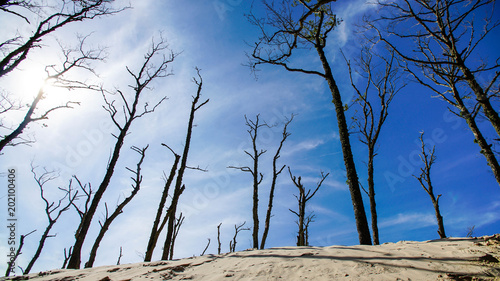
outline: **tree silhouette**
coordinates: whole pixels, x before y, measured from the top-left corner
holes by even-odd
[[[259,164],[260,158],[267,150],[257,148],[257,142],[259,134],[259,129],[265,127],[270,128],[272,127],[265,122],[261,122],[259,113],[255,119],[255,121],[248,119],[245,115],[246,124],[249,129],[247,131],[252,142],[252,151],[250,152],[245,150],[244,152],[253,160],[252,167],[246,166],[228,166],[228,168],[237,169],[244,172],[248,172],[252,175],[253,183],[252,209],[253,223],[253,230],[252,235],[253,243],[253,247],[257,249],[264,249],[269,230],[273,204],[274,194],[277,178],[286,165],[281,166],[281,168],[278,168],[277,161],[280,157],[281,150],[284,143],[290,135],[290,134],[287,130],[288,125],[292,122],[294,115],[292,114],[290,118],[287,118],[282,130],[282,138],[273,158],[273,175],[270,189],[268,205],[264,229],[260,245],[259,242],[259,218],[258,214],[259,200],[259,188],[264,176],[259,170]]]
[[[422,187],[429,195],[433,205],[438,225],[438,233],[441,238],[446,238],[445,230],[444,227],[443,218],[440,212],[439,201],[441,194],[436,197],[434,193],[434,188],[432,184],[431,177],[431,169],[436,159],[435,152],[435,146],[427,151],[425,143],[423,139],[424,132],[422,132],[420,136],[421,146],[421,154],[419,155],[421,159],[424,164],[424,167],[420,169],[422,171],[418,177],[413,175],[419,182]]]
[[[89,259],[85,264],[85,268],[89,268],[93,267],[99,246],[105,234],[116,217],[122,213],[125,206],[133,199],[140,189],[142,181],[141,166],[144,160],[146,150],[150,146],[147,146],[141,149],[134,146],[130,149],[140,154],[140,159],[135,170],[133,170],[127,167],[127,169],[135,176],[131,177],[133,182],[132,187],[132,191],[129,196],[124,199],[121,203],[119,203],[111,215],[109,215],[108,210],[107,204],[105,204],[105,219],[103,223],[99,222],[101,228],[95,241],[92,247],[90,254]],[[121,255],[121,248],[120,253]]]
[[[131,126],[133,122],[147,114],[151,113],[165,100],[165,96],[151,108],[146,102],[141,112],[138,106],[144,91],[153,80],[171,75],[167,70],[168,65],[173,61],[176,56],[172,51],[167,57],[163,52],[169,47],[161,37],[158,43],[152,42],[151,48],[146,54],[143,63],[135,73],[127,67],[127,71],[133,78],[134,84],[130,86],[133,91],[133,98],[129,101],[123,91],[117,90],[117,94],[122,103],[122,107],[119,111],[115,104],[116,100],[110,101],[107,93],[103,90],[103,96],[105,103],[104,109],[108,112],[114,124],[120,132],[116,136],[116,142],[103,179],[93,197],[89,208],[83,216],[76,234],[76,239],[71,257],[68,262],[67,268],[72,269],[79,269],[81,261],[81,254],[82,248],[95,213],[103,195],[109,185],[119,158],[121,149]],[[154,60],[159,57],[157,64],[154,64]],[[121,118],[118,112],[123,112]]]
[[[344,104],[336,81],[332,72],[332,67],[325,53],[329,35],[341,22],[333,12],[330,1],[281,0],[277,2],[277,6],[264,1],[266,9],[266,19],[260,19],[251,13],[248,17],[250,22],[258,27],[262,34],[254,46],[253,52],[249,55],[251,69],[256,70],[259,65],[268,64],[282,67],[288,71],[315,75],[320,77],[326,81],[332,96],[332,103],[334,104],[339,134],[347,176],[347,181],[350,192],[360,244],[371,244],[371,238],[361,193],[349,137],[348,127],[344,111]],[[290,60],[299,49],[315,49],[323,70],[311,69],[294,65]]]
[[[313,221],[314,215],[305,216],[306,206],[307,202],[314,196],[321,186],[324,180],[328,177],[329,173],[325,174],[321,171],[321,179],[318,183],[316,188],[313,192],[311,189],[306,190],[301,181],[301,177],[297,177],[293,176],[290,167],[288,167],[290,177],[294,184],[299,190],[299,195],[293,195],[296,197],[298,204],[298,211],[288,209],[298,217],[297,224],[299,228],[297,238],[297,246],[309,246],[308,237],[309,232],[308,231],[309,223]]]
[[[55,237],[55,235],[51,235],[50,232],[53,227],[64,212],[68,211],[76,199],[79,192],[72,189],[72,179],[70,181],[67,189],[61,188],[58,189],[64,192],[64,196],[56,202],[49,202],[44,191],[45,185],[59,176],[56,171],[49,171],[45,169],[39,177],[36,172],[36,168],[32,163],[31,169],[34,178],[40,190],[40,196],[45,204],[45,212],[48,222],[47,226],[41,237],[36,251],[23,273],[28,274],[40,256],[47,238]]]
[[[367,175],[368,189],[367,193],[369,197],[373,240],[374,245],[379,245],[379,236],[377,218],[377,213],[375,195],[374,166],[374,159],[376,155],[377,144],[383,124],[385,123],[389,113],[388,109],[394,97],[405,85],[400,82],[400,77],[401,73],[398,68],[394,52],[390,49],[387,55],[378,54],[375,49],[376,45],[366,44],[361,49],[360,56],[356,63],[357,68],[353,69],[350,61],[345,58],[349,69],[349,73],[351,84],[355,91],[356,96],[351,107],[355,107],[356,112],[353,117],[356,132],[360,134],[360,141],[367,146],[368,150]],[[353,73],[354,71],[364,79],[364,84],[360,85],[354,82]],[[383,69],[378,70],[378,65],[383,65]]]
[[[179,199],[185,188],[183,181],[184,171],[188,168],[187,163],[188,156],[191,143],[192,133],[194,124],[195,114],[200,108],[208,103],[209,99],[206,100],[200,103],[201,94],[203,85],[203,80],[199,69],[196,68],[198,79],[193,78],[193,82],[197,85],[197,89],[196,96],[193,96],[187,130],[183,153],[180,159],[180,166],[178,170],[171,203],[167,211],[167,216],[165,217],[168,221],[167,228],[167,232],[163,248],[162,260],[172,259],[174,247],[176,228],[176,213]]]

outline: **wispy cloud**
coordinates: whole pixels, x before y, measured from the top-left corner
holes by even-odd
[[[390,218],[380,219],[379,227],[384,228],[389,227],[400,226],[404,226],[412,229],[425,227],[437,224],[436,220],[434,215],[429,213],[400,213]]]
[[[299,152],[303,152],[312,150],[322,145],[326,142],[326,139],[308,139],[310,140],[305,140],[301,142],[294,144],[289,145],[285,152],[284,151],[283,155],[292,155]]]

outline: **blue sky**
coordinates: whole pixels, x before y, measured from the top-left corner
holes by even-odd
[[[125,89],[130,80],[124,67],[137,68],[153,37],[158,38],[160,30],[172,50],[181,53],[172,65],[173,76],[155,81],[147,97],[151,102],[168,97],[155,113],[145,116],[132,126],[115,174],[102,202],[111,206],[130,193],[130,175],[124,167],[134,167],[139,157],[128,149],[132,145],[140,147],[150,144],[143,167],[144,182],[138,194],[113,224],[102,242],[95,265],[114,264],[123,245],[122,263],[140,262],[145,249],[163,185],[162,171],[169,172],[173,160],[171,153],[159,144],[166,143],[178,153],[182,152],[191,99],[197,89],[190,79],[196,75],[195,67],[202,69],[204,84],[202,96],[211,100],[197,114],[188,164],[208,169],[206,173],[188,170],[185,176],[186,190],[181,198],[181,208],[187,216],[176,243],[175,258],[188,257],[202,253],[208,237],[213,241],[207,253],[216,253],[217,225],[222,222],[222,250],[226,252],[236,224],[244,222],[251,226],[251,178],[249,174],[225,168],[231,165],[251,165],[250,159],[243,151],[250,147],[244,115],[252,119],[258,114],[269,123],[281,122],[292,113],[297,114],[289,129],[292,134],[283,147],[279,164],[289,165],[297,176],[302,176],[307,187],[314,187],[322,170],[331,174],[309,204],[309,211],[314,211],[317,220],[310,225],[310,244],[316,246],[358,244],[357,236],[331,97],[326,83],[317,77],[288,72],[276,67],[262,67],[257,79],[245,65],[251,48],[247,45],[257,40],[258,32],[244,17],[251,7],[250,1],[228,0],[173,2],[175,1],[132,1],[133,8],[114,16],[68,26],[47,40],[47,47],[34,52],[19,70],[2,79],[2,87],[28,102],[35,93],[44,66],[58,60],[55,37],[67,44],[76,44],[75,33],[92,34],[88,40],[92,46],[106,46],[109,54],[105,63],[94,64],[104,87]],[[429,197],[411,175],[420,173],[418,133],[424,129],[428,143],[435,143],[437,160],[432,172],[436,193],[441,194],[440,206],[448,236],[466,236],[467,228],[475,225],[475,235],[496,234],[500,225],[500,190],[464,121],[450,114],[445,103],[423,88],[412,84],[395,98],[381,136],[375,164],[375,176],[381,243],[402,240],[426,240],[438,238],[434,212]],[[56,112],[45,123],[47,127],[34,124],[25,132],[36,136],[37,143],[5,149],[0,162],[1,172],[5,173],[8,167],[17,168],[19,221],[18,235],[38,229],[27,238],[19,264],[25,267],[35,250],[46,223],[41,200],[30,170],[31,160],[36,166],[60,169],[60,177],[47,185],[47,192],[54,201],[58,198],[57,186],[66,186],[71,175],[76,174],[84,182],[97,186],[101,181],[113,143],[107,113],[101,108],[102,96],[91,92],[54,93],[58,99],[71,98],[82,102],[81,107]],[[339,1],[335,6],[344,23],[331,35],[328,54],[345,103],[353,98],[345,63],[339,52],[340,47],[351,59],[357,52],[353,26],[365,12],[374,11],[364,0]],[[279,178],[267,247],[294,245],[297,229],[294,216],[288,209],[296,209],[296,189],[285,171]],[[73,245],[73,235],[78,223],[77,213],[72,210],[63,215],[53,231],[58,237],[49,239],[33,271],[61,267],[64,248]],[[260,215],[264,218],[270,181],[272,156],[281,137],[281,128],[264,130],[258,144],[267,151],[260,167],[265,176],[262,184]],[[361,183],[366,184],[366,149],[353,134],[351,140]],[[98,228],[95,220],[85,245],[82,260],[86,261]],[[22,25],[11,23],[4,14],[0,23],[10,29],[2,37],[27,29]],[[237,250],[251,248],[251,231],[240,232]],[[296,62],[318,67],[316,54],[306,52]],[[6,252],[7,232],[2,229],[0,236],[1,253]],[[495,47],[484,46],[483,51],[498,57]],[[104,210],[102,205],[94,218],[103,218]],[[153,259],[160,259],[161,250],[158,246]],[[5,256],[0,256],[1,270],[5,269]],[[6,208],[1,208],[1,217],[5,220]],[[6,193],[1,191],[2,202],[6,202]],[[487,131],[488,125],[484,120],[482,125]],[[497,30],[490,38],[498,38]]]

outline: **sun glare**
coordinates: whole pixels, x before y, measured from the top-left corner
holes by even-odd
[[[54,86],[54,79],[47,79],[47,74],[42,67],[31,67],[18,73],[18,77],[16,77],[15,83],[11,88],[13,93],[21,99],[23,103],[28,103],[29,105],[42,90],[43,96],[38,107],[44,107],[42,108],[58,106],[64,104],[68,101],[68,91],[65,89],[60,87]]]

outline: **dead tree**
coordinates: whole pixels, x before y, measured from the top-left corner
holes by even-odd
[[[197,86],[197,91],[196,96],[193,96],[187,130],[183,153],[181,157],[179,170],[178,170],[171,203],[168,209],[166,218],[168,222],[167,227],[167,233],[164,244],[162,256],[162,260],[168,260],[173,254],[173,245],[175,228],[176,214],[178,202],[181,195],[185,188],[183,181],[184,172],[187,167],[187,161],[191,142],[195,113],[203,106],[209,102],[209,99],[206,100],[200,103],[201,94],[203,82],[199,69],[196,69],[199,81],[193,77],[193,81]]]
[[[145,255],[144,262],[150,262],[152,258],[153,252],[158,240],[158,238],[166,223],[169,216],[168,211],[163,220],[162,218],[166,203],[166,200],[168,196],[169,189],[174,179],[176,174],[179,161],[181,156],[175,153],[168,145],[162,144],[164,146],[168,148],[174,155],[175,159],[170,172],[168,179],[165,175],[165,183],[160,201],[155,219],[152,228]]]
[[[277,161],[280,157],[280,153],[284,143],[291,134],[287,130],[288,125],[293,121],[294,115],[292,114],[290,118],[285,122],[282,133],[282,138],[280,142],[279,146],[273,158],[273,175],[270,189],[268,206],[265,223],[260,246],[260,249],[264,249],[269,230],[273,204],[274,194],[276,183],[278,176],[282,171],[286,165],[280,166],[282,167],[278,169],[277,165]]]
[[[253,204],[252,208],[253,222],[253,231],[252,235],[253,241],[253,247],[257,249],[263,249],[266,241],[269,229],[271,215],[273,204],[274,192],[278,175],[281,173],[285,166],[284,164],[281,168],[277,168],[277,160],[279,159],[281,150],[284,143],[290,134],[286,129],[293,119],[294,114],[285,122],[282,134],[282,138],[273,159],[273,176],[271,184],[269,200],[264,229],[260,247],[259,246],[259,218],[258,214],[259,196],[258,198],[259,187],[263,179],[263,174],[259,170],[259,165],[260,157],[268,151],[263,149],[258,149],[257,145],[257,141],[259,133],[259,129],[265,127],[269,128],[273,127],[264,122],[260,122],[260,113],[256,117],[255,121],[248,119],[245,115],[246,125],[249,129],[246,131],[249,133],[252,144],[252,151],[250,152],[245,150],[244,152],[252,159],[253,163],[252,167],[246,166],[242,167],[230,166],[227,168],[237,169],[251,174],[253,179]]]
[[[37,1],[31,1],[21,0],[19,1],[4,1],[0,6],[0,11],[22,18],[30,27],[29,36],[20,35],[17,33],[4,42],[0,42],[0,50],[2,54],[0,58],[0,77],[4,76],[15,69],[26,59],[32,50],[45,47],[43,40],[56,31],[72,23],[90,20],[104,16],[115,14],[127,8],[112,8],[113,0],[91,0],[71,1],[65,0],[57,2],[57,6],[53,6]],[[34,14],[38,18],[31,20]],[[15,9],[20,6],[23,9]]]
[[[305,217],[306,205],[309,200],[314,196],[319,189],[323,182],[327,177],[330,173],[325,174],[321,171],[321,179],[318,183],[316,189],[311,193],[312,190],[310,189],[306,191],[301,181],[301,177],[296,178],[292,173],[290,167],[288,167],[290,177],[294,184],[299,190],[299,195],[294,195],[297,200],[299,208],[298,212],[290,209],[289,208],[290,212],[294,213],[298,218],[297,224],[299,228],[298,232],[297,241],[297,246],[308,246],[308,231],[309,223],[313,221],[314,216],[312,215]]]
[[[14,256],[15,257],[9,258],[9,260],[7,263],[7,267],[5,276],[7,277],[10,276],[10,273],[15,273],[14,270],[15,263],[19,256],[22,252],[21,251],[24,245],[24,239],[28,236],[36,231],[37,230],[34,230],[29,233],[25,235],[21,235],[20,238],[19,246]]]
[[[119,132],[116,136],[116,142],[111,157],[107,165],[106,172],[102,181],[95,193],[88,211],[84,214],[77,232],[72,254],[68,264],[68,269],[79,269],[81,261],[81,254],[82,248],[95,213],[102,197],[109,185],[119,158],[121,149],[131,126],[133,122],[147,114],[152,113],[166,98],[162,98],[151,108],[146,101],[142,110],[138,108],[144,91],[153,80],[171,75],[167,70],[168,65],[173,61],[176,56],[171,50],[168,56],[163,53],[168,47],[162,37],[158,43],[153,40],[151,48],[146,54],[143,63],[137,72],[133,72],[130,68],[126,68],[128,73],[133,77],[134,84],[129,86],[133,91],[133,98],[130,100],[123,91],[117,89],[117,94],[122,103],[121,108],[115,104],[116,100],[110,101],[109,94],[104,91],[102,92],[105,103],[104,109],[108,112]],[[123,112],[123,117],[120,113]]]
[[[500,75],[500,58],[483,58],[478,48],[492,31],[500,25],[500,21],[495,18],[495,0],[481,0],[467,1],[457,0],[443,1],[405,0],[396,2],[390,1],[379,1],[383,15],[377,19],[367,21],[368,26],[377,32],[377,39],[384,42],[406,62],[405,69],[421,84],[433,91],[450,105],[450,111],[465,120],[472,133],[495,177],[496,181],[500,186],[500,166],[494,152],[476,122],[476,116],[482,113],[496,131],[497,137],[500,136],[500,120],[498,108],[494,101],[499,97],[498,79]],[[483,24],[479,22],[477,15],[482,10],[486,12]],[[414,48],[403,47],[400,43]]]
[[[209,237],[208,240],[208,241],[206,246],[203,251],[200,255],[201,256],[203,256],[207,250],[209,246],[211,241]]]
[[[36,251],[23,273],[28,275],[31,270],[38,258],[39,258],[47,239],[56,236],[49,234],[53,227],[64,212],[68,211],[78,195],[78,191],[74,192],[71,179],[67,189],[61,188],[58,189],[64,192],[64,196],[56,202],[49,202],[44,192],[45,184],[53,180],[58,177],[57,172],[45,170],[39,177],[36,173],[36,168],[32,163],[31,170],[35,180],[40,190],[40,196],[45,204],[45,212],[48,222],[48,224],[43,233],[40,240]]]
[[[246,230],[250,230],[250,228],[243,228],[243,226],[247,223],[245,222],[240,225],[236,225],[236,223],[234,227],[235,229],[235,233],[232,240],[229,244],[230,252],[235,252],[236,250],[237,238],[237,234],[238,236],[239,232]]]
[[[424,164],[424,168],[420,168],[421,172],[418,177],[413,175],[419,182],[423,189],[427,192],[431,199],[434,208],[437,221],[438,225],[438,233],[441,238],[446,238],[445,230],[444,227],[443,218],[440,212],[439,204],[439,200],[442,195],[440,194],[436,197],[434,193],[434,189],[431,180],[431,173],[432,164],[434,164],[436,157],[434,154],[435,152],[435,146],[430,150],[426,150],[426,146],[423,138],[424,132],[422,132],[420,136],[421,146],[421,155],[419,155],[421,159]]]
[[[369,198],[373,241],[374,246],[379,244],[379,238],[375,195],[374,172],[374,159],[377,154],[377,142],[379,138],[382,127],[386,120],[389,113],[388,109],[394,97],[405,85],[400,83],[400,74],[394,52],[395,51],[389,50],[387,55],[379,54],[380,51],[375,50],[377,45],[364,45],[361,50],[360,56],[356,63],[358,69],[354,70],[351,64],[345,57],[349,70],[351,84],[355,91],[356,95],[352,106],[355,106],[356,111],[353,117],[356,132],[360,134],[360,141],[367,146],[368,150],[367,175],[368,189],[367,193]],[[353,71],[363,78],[363,82],[356,84],[353,77]],[[379,64],[385,67],[378,72],[377,67]]]
[[[119,255],[117,260],[117,264],[115,265],[120,265],[121,259],[123,256],[122,251],[122,247],[120,247]]]
[[[252,152],[244,151],[253,160],[253,164],[252,168],[248,167],[239,167],[229,166],[228,168],[238,169],[242,171],[251,173],[253,180],[253,204],[252,208],[253,222],[253,231],[252,235],[253,241],[253,248],[259,249],[259,241],[258,236],[259,228],[258,205],[259,198],[258,197],[259,186],[263,179],[263,174],[259,172],[259,158],[268,150],[259,150],[257,147],[257,139],[260,127],[269,127],[265,121],[262,125],[259,119],[260,115],[259,113],[256,117],[256,121],[249,120],[245,115],[246,124],[249,129],[247,131],[249,134],[252,141]]]
[[[250,67],[255,71],[260,64],[268,64],[282,67],[288,71],[315,75],[323,79],[328,83],[336,113],[339,135],[346,169],[347,181],[351,196],[360,244],[371,244],[370,232],[366,216],[349,138],[349,132],[344,110],[344,106],[338,86],[332,72],[332,68],[325,52],[329,35],[341,22],[333,12],[330,1],[281,0],[275,5],[264,2],[266,9],[266,18],[260,19],[252,14],[247,18],[260,29],[262,35],[255,44],[253,52],[249,55],[250,59]],[[289,62],[298,49],[303,50],[315,50],[321,63],[322,69],[307,69]]]
[[[89,84],[85,81],[68,77],[71,73],[80,69],[94,74],[94,71],[90,64],[92,62],[104,60],[102,50],[85,50],[84,46],[86,37],[80,39],[80,44],[78,48],[72,49],[63,49],[65,60],[60,66],[52,65],[45,68],[47,75],[45,79],[45,83],[50,83],[55,87],[69,89],[67,90],[82,89],[98,90],[99,86]],[[67,101],[66,103],[53,107],[38,114],[34,114],[39,105],[39,103],[51,93],[43,85],[38,91],[37,95],[31,103],[22,121],[14,128],[7,127],[0,123],[0,127],[9,131],[9,133],[0,137],[0,152],[7,146],[13,146],[21,144],[33,143],[32,139],[23,138],[22,134],[29,124],[35,122],[48,119],[50,114],[55,111],[64,108],[72,108],[76,105],[79,105],[79,102]],[[0,114],[4,114],[11,110],[22,109],[14,104],[6,95],[1,96],[4,100],[1,104],[8,104],[0,109]]]
[[[140,159],[135,170],[133,170],[127,167],[126,169],[134,175],[131,178],[133,182],[132,187],[132,191],[128,197],[127,197],[119,204],[110,216],[108,212],[107,204],[105,204],[105,218],[104,223],[99,222],[101,228],[90,252],[89,259],[85,264],[85,268],[92,268],[97,254],[97,251],[103,238],[110,226],[117,216],[123,213],[123,208],[133,199],[140,189],[142,181],[141,168],[145,155],[146,151],[149,146],[147,146],[141,149],[134,146],[130,148],[136,152],[140,154]]]
[[[221,247],[220,232],[220,227],[222,224],[221,222],[217,227],[217,235],[218,249],[218,253],[220,256],[221,252]]]

